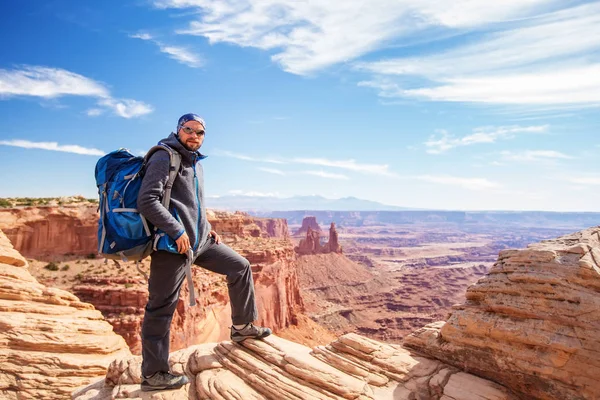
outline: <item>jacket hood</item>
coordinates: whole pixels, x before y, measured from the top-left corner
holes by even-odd
[[[180,153],[182,157],[182,160],[184,160],[191,164],[200,159],[206,158],[206,156],[202,154],[198,151],[191,151],[185,148],[178,138],[175,133],[171,133],[167,138],[161,140],[159,143],[163,143]]]

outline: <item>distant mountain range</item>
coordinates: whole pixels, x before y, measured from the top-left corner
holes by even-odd
[[[336,199],[329,199],[318,195],[310,196],[297,196],[285,198],[238,195],[229,195],[220,197],[206,198],[208,208],[220,209],[230,211],[258,211],[262,212],[273,211],[312,210],[345,211],[391,211],[414,210],[414,209],[383,204],[378,202],[361,199],[354,197],[348,197]]]

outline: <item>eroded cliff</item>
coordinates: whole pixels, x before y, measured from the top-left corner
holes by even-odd
[[[131,354],[123,338],[113,332],[112,326],[103,320],[102,314],[91,305],[81,301],[71,293],[42,285],[28,272],[26,260],[14,249],[5,235],[0,230],[0,398],[5,399],[63,399],[68,397],[74,388],[87,384],[105,374],[106,368],[113,359]]]

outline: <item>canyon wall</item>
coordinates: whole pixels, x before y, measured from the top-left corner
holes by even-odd
[[[596,399],[600,398],[600,302],[600,228],[595,227],[556,239],[530,245],[527,249],[502,251],[489,274],[468,289],[465,303],[455,306],[447,321],[431,324],[415,332],[404,341],[406,345],[465,370],[509,386],[526,397],[545,399]]]
[[[91,204],[72,205],[41,207],[29,207],[5,209],[0,209],[0,228],[6,235],[18,251],[27,257],[36,258],[43,258],[58,254],[65,254],[88,255],[97,252],[97,236],[98,222],[97,205]]]
[[[14,248],[0,229],[0,398],[9,400],[26,399],[66,399],[75,388],[89,383],[103,376],[109,363],[115,359],[131,355],[122,337],[114,333],[111,325],[104,321],[101,314],[92,305],[82,302],[71,293],[42,285],[28,272],[26,261]]]

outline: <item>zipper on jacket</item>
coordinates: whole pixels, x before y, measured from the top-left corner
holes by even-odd
[[[196,168],[197,155],[194,155],[193,162],[194,175],[196,196],[198,211],[198,215],[196,227],[196,242],[194,248],[194,252],[197,251],[199,243],[200,237],[199,238],[200,232],[201,207],[198,192],[199,187],[197,175]]]

